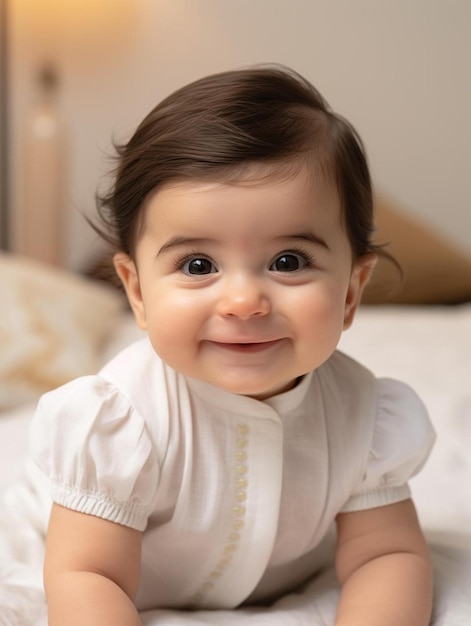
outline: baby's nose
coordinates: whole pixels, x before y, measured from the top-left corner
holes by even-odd
[[[270,300],[261,287],[258,280],[244,277],[227,284],[218,306],[218,311],[222,316],[229,317],[236,317],[240,319],[248,319],[255,316],[266,316],[271,310]]]

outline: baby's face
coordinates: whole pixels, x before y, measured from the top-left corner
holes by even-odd
[[[321,365],[334,351],[342,331],[350,322],[367,275],[362,261],[352,267],[352,251],[342,223],[339,196],[332,185],[321,179],[315,180],[302,171],[295,176],[279,180],[270,177],[233,184],[192,182],[166,186],[147,200],[142,233],[137,244],[135,263],[123,255],[117,257],[116,263],[139,325],[147,330],[154,349],[166,363],[179,372],[230,391],[262,399],[291,388],[298,377]]]

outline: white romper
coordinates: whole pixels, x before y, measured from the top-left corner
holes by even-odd
[[[144,531],[141,583],[136,603],[139,610],[162,607],[233,608],[247,600],[262,600],[285,593],[311,576],[319,567],[316,549],[340,511],[354,511],[393,503],[410,497],[407,480],[419,470],[429,454],[435,435],[422,402],[407,385],[390,379],[378,379],[352,359],[337,351],[324,365],[304,377],[294,389],[264,401],[239,396],[182,375],[162,363],[146,338],[119,353],[97,376],[82,377],[42,397],[30,429],[33,458],[50,479],[52,500],[66,507],[94,515]]]

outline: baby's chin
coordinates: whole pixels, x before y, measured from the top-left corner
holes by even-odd
[[[263,401],[288,391],[294,388],[302,377],[294,379],[273,386],[253,385],[255,384],[246,385],[234,382],[228,383],[217,383],[207,380],[203,382],[207,382],[228,392],[237,395],[252,398],[256,400]]]
[[[254,399],[262,401],[267,399],[281,394],[291,390],[298,384],[299,379],[294,379],[285,384],[278,386],[273,389],[267,390],[261,393],[253,393],[243,394]]]

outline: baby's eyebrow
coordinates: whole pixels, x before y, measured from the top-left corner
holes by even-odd
[[[284,235],[279,239],[288,240],[296,240],[301,241],[308,242],[317,246],[321,246],[327,250],[331,250],[330,249],[324,238],[321,237],[312,232],[302,232],[300,233],[294,233],[292,234]]]
[[[207,238],[189,237],[181,236],[177,236],[170,239],[161,246],[157,254],[158,255],[170,249],[181,246],[199,246],[207,244],[211,242],[211,239]]]

